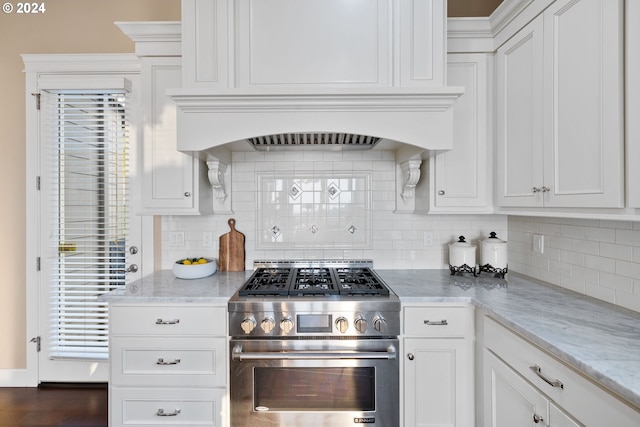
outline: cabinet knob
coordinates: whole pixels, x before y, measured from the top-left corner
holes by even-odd
[[[408,355],[407,353],[407,358],[412,361],[413,361],[415,357],[414,354],[410,353]]]
[[[186,197],[191,197],[191,193],[189,192],[185,192],[184,195]]]
[[[543,190],[539,187],[533,187],[532,190],[533,193],[537,193],[542,191]]]
[[[533,420],[536,424],[541,422],[544,421],[542,417],[534,413],[533,416]]]
[[[445,191],[443,190],[439,190],[438,193],[438,195],[442,196],[445,195]]]

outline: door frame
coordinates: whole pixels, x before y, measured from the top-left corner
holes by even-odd
[[[71,76],[105,74],[120,74],[129,76],[138,84],[140,73],[140,60],[135,54],[29,54],[22,56],[25,67],[26,138],[26,225],[26,273],[25,293],[26,333],[25,339],[26,353],[26,369],[16,369],[3,384],[9,386],[36,386],[41,382],[36,338],[41,335],[40,326],[41,309],[40,305],[41,273],[38,269],[38,260],[40,256],[40,220],[41,198],[36,183],[41,173],[40,151],[40,115],[38,109],[38,99],[34,94],[39,93],[38,80],[43,76],[50,78],[61,77],[61,82]],[[154,245],[155,228],[153,216],[140,216],[141,225],[139,247],[146,249],[139,252],[139,277],[150,274],[154,269],[155,250]],[[140,160],[139,143],[142,133],[140,109],[138,103],[131,117],[131,127],[130,166],[131,172],[130,191],[134,194],[140,194]],[[133,215],[140,211],[139,197],[131,197]]]

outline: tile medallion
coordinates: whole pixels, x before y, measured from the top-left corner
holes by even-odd
[[[368,249],[372,248],[371,227],[371,173],[367,171],[357,173],[321,172],[287,173],[257,172],[258,188],[257,225],[257,249],[346,249],[355,248]]]

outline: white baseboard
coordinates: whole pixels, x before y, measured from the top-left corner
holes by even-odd
[[[37,376],[30,372],[26,369],[0,369],[0,387],[35,387],[38,385]]]

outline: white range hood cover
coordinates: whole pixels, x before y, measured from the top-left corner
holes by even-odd
[[[231,144],[230,149],[252,149],[246,139],[280,134],[339,133],[361,135],[382,139],[376,148],[385,149],[395,149],[406,146],[406,151],[415,152],[449,150],[452,146],[453,103],[465,90],[460,87],[442,87],[425,89],[410,89],[400,88],[357,90],[338,90],[309,93],[280,90],[276,93],[242,93],[237,90],[223,92],[207,90],[181,89],[172,90],[168,93],[178,105],[178,121],[180,125],[179,150],[185,152],[203,152]],[[338,148],[324,145],[320,149]]]
[[[178,106],[178,150],[191,153],[219,152],[222,147],[238,150],[254,150],[246,139],[283,134],[354,134],[381,139],[373,149],[389,149],[417,153],[452,149],[453,132],[453,103],[463,92],[463,88],[446,86],[446,0],[182,0],[182,87],[168,92]],[[340,146],[322,145],[321,149],[336,149]]]

